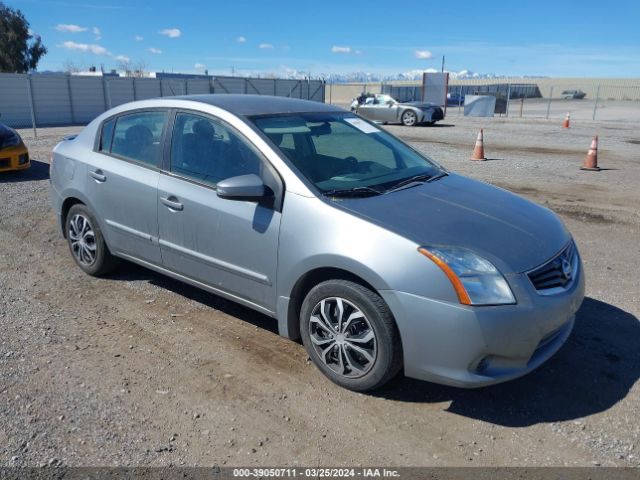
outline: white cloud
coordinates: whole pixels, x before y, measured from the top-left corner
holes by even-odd
[[[354,53],[356,55],[362,55],[363,52],[360,50],[355,50]]]
[[[77,33],[84,32],[88,30],[88,28],[79,26],[74,24],[59,24],[54,28],[58,31],[62,32]]]
[[[119,55],[115,57],[115,60],[126,63],[128,63],[130,62],[130,58],[124,55]]]
[[[332,46],[331,51],[332,53],[347,54],[351,53],[352,49],[348,46],[334,46],[336,45]]]
[[[195,69],[198,70],[202,70],[206,69],[206,65],[201,63],[196,63],[194,66]]]
[[[66,41],[57,46],[65,49],[78,51],[95,54],[96,55],[111,55],[108,50],[101,46],[100,45],[76,43],[72,41]]]
[[[135,41],[143,41],[144,39],[144,37],[139,35],[137,35],[134,37]]]
[[[261,43],[259,46],[260,49],[272,49],[274,48],[272,44],[266,43]]]
[[[236,39],[237,42],[240,43],[245,43],[247,41],[246,37],[242,36],[238,36]]]
[[[427,50],[417,50],[414,52],[415,58],[420,59],[429,59],[433,57],[433,53]]]
[[[181,37],[182,33],[179,29],[175,28],[171,28],[167,29],[164,29],[159,31],[158,33],[162,35],[164,35],[170,38],[176,38]]]
[[[97,41],[102,39],[101,32],[101,31],[98,27],[94,27],[93,26],[92,31],[95,36],[95,40]]]
[[[161,50],[153,47],[151,47],[147,50],[151,53],[154,54],[161,54],[162,52]]]

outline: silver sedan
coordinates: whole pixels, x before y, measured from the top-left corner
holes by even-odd
[[[414,102],[400,103],[387,94],[372,94],[374,95],[362,96],[352,102],[351,109],[353,112],[369,120],[382,123],[400,123],[406,126],[415,126],[421,124],[432,124],[444,118],[443,110],[438,105],[422,102]]]
[[[561,220],[550,210],[501,189],[450,172],[374,124],[334,106],[294,99],[245,95],[199,95],[140,101],[119,106],[95,118],[78,136],[65,138],[53,151],[51,170],[51,197],[57,220],[76,265],[89,275],[105,275],[125,259],[274,317],[281,335],[302,341],[311,359],[329,379],[349,389],[364,391],[380,387],[401,371],[409,377],[464,387],[488,385],[525,375],[551,357],[568,338],[584,295],[584,277],[578,248]],[[254,332],[268,343],[271,335]]]

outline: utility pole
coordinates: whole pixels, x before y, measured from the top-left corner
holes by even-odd
[[[444,73],[445,61],[445,56],[443,55],[442,59],[442,63],[441,72]]]

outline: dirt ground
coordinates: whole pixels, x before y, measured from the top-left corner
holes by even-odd
[[[61,136],[79,128],[41,129],[37,139],[23,131],[34,161],[30,171],[0,176],[0,466],[83,465],[357,466],[362,465],[417,466],[525,465],[640,466],[640,389],[637,381],[640,374],[640,290],[637,277],[640,258],[640,133],[633,123],[575,122],[570,130],[563,130],[558,120],[468,119],[452,116],[436,127],[386,127],[452,170],[507,188],[556,210],[573,233],[584,257],[588,293],[569,341],[547,364],[524,378],[498,386],[475,390],[463,390],[400,378],[373,394],[355,394],[331,384],[308,362],[303,346],[277,336],[275,320],[130,264],[103,280],[84,275],[74,264],[58,231],[48,198],[49,151]],[[606,169],[598,173],[578,170],[594,134],[600,134],[600,165]],[[479,127],[484,128],[487,162],[468,161]]]

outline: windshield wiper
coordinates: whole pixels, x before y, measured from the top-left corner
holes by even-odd
[[[338,197],[361,196],[367,196],[380,195],[382,192],[373,188],[365,186],[361,186],[348,189],[336,189],[330,190],[323,192],[323,195],[330,197]]]
[[[403,189],[414,184],[423,183],[430,180],[433,176],[429,174],[419,174],[405,179],[397,183],[387,190],[386,193],[388,193]]]
[[[426,183],[429,183],[442,178],[449,175],[447,174],[449,173],[443,172],[440,173],[426,180]]]

